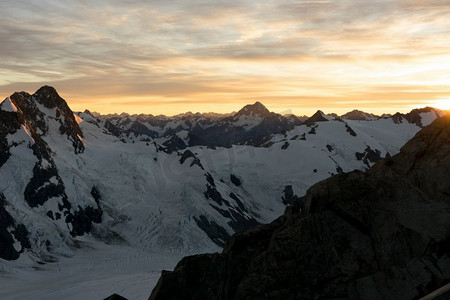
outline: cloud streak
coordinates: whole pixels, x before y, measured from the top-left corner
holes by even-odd
[[[299,114],[310,113],[313,108],[340,111],[357,108],[388,111],[393,109],[406,111],[415,105],[422,106],[440,99],[450,98],[448,83],[450,65],[450,1],[421,1],[368,1],[356,0],[334,1],[162,1],[102,0],[93,2],[64,0],[22,1],[5,0],[0,3],[0,91],[5,97],[17,90],[27,90],[31,92],[42,84],[52,84],[65,95],[71,106],[79,110],[86,108],[103,112],[120,111],[141,111],[174,114],[185,110],[202,111],[212,110],[231,111],[256,99],[274,107],[290,109]]]

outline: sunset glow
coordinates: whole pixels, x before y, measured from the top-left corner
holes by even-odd
[[[450,110],[450,97],[449,99],[445,99],[437,100],[433,103],[430,105],[443,110]]]
[[[375,113],[405,112],[415,107],[433,106],[449,110],[450,87],[450,4],[447,0],[305,1],[152,1],[124,0],[84,2],[46,0],[40,1],[7,1],[0,2],[0,95],[6,97],[16,91],[33,92],[44,84],[53,85],[74,110],[87,109],[104,113],[122,112],[172,115],[188,111],[198,112],[234,112],[246,104],[261,100],[271,111],[310,115],[318,109],[328,112],[344,113],[356,108]]]

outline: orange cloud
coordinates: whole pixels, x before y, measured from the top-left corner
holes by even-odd
[[[352,108],[369,109],[374,112],[400,110],[405,111],[414,106],[421,106],[450,97],[448,82],[450,75],[450,22],[448,18],[450,6],[443,1],[376,1],[372,2],[350,1],[235,1],[231,3],[199,2],[98,1],[90,4],[74,3],[65,7],[55,0],[44,0],[33,4],[7,0],[0,4],[2,14],[0,21],[0,92],[5,97],[18,90],[34,91],[42,84],[53,84],[75,109],[82,110],[86,108],[103,112],[121,111],[175,114],[186,110],[230,112],[258,99],[274,110],[291,110],[299,114],[308,114],[319,108],[328,111],[344,112]]]

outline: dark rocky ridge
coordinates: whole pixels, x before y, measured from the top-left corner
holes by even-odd
[[[7,161],[10,155],[10,148],[15,145],[9,145],[6,135],[15,133],[20,127],[20,122],[17,114],[13,112],[9,112],[0,110],[0,167]]]
[[[244,115],[249,116],[253,115],[261,117],[270,117],[272,113],[260,102],[258,101],[253,104],[250,104],[245,106],[235,114],[232,118],[236,119],[237,118]]]
[[[351,120],[375,120],[379,118],[392,118],[394,122],[398,124],[404,122],[415,124],[422,127],[421,112],[435,112],[437,116],[443,112],[430,107],[419,109],[415,109],[406,114],[397,113],[393,116],[387,115],[378,116],[373,114],[355,110],[345,114],[340,117],[333,113],[325,115],[320,109],[310,117],[298,117],[294,115],[282,115],[269,111],[260,101],[244,106],[239,112],[223,115],[188,113],[170,117],[165,116],[119,114],[101,116],[97,113],[95,118],[89,111],[83,114],[91,116],[91,122],[100,127],[104,127],[107,132],[120,138],[124,142],[136,140],[149,141],[156,139],[169,151],[182,150],[190,146],[227,147],[234,145],[248,145],[258,147],[269,147],[274,144],[271,140],[275,134],[283,134],[297,126],[305,125],[311,127],[310,134],[315,134],[320,122],[325,122],[332,119],[336,121]],[[347,130],[350,135],[356,136],[356,132],[346,124]]]
[[[208,146],[215,146],[229,147],[238,144],[249,144],[255,146],[262,146],[267,142],[264,138],[274,134],[286,132],[294,127],[293,123],[281,115],[271,112],[259,101],[251,105],[247,105],[239,111],[233,116],[220,119],[211,126],[205,128],[198,126],[193,127],[189,134],[189,146],[203,145]],[[240,118],[260,118],[261,122],[247,131],[243,126],[236,125]]]
[[[341,118],[351,120],[365,120],[376,119],[380,118],[380,116],[365,112],[355,109],[352,111],[348,112],[345,114],[341,116]]]
[[[247,144],[255,146],[263,146],[273,134],[283,133],[301,124],[300,120],[294,116],[287,118],[279,114],[271,112],[259,101],[253,104],[247,105],[236,113],[229,115],[194,114],[190,113],[172,117],[145,115],[136,115],[130,116],[126,114],[118,115],[110,115],[101,117],[104,123],[105,129],[115,136],[125,138],[132,136],[143,139],[152,138],[163,138],[162,144],[170,151],[182,150],[189,146],[230,147],[237,144]],[[182,131],[187,131],[187,138],[184,140],[176,134]],[[252,127],[251,126],[252,121],[260,121],[260,123]],[[168,126],[169,123],[176,123],[175,127]]]
[[[355,157],[356,155],[357,160],[362,160],[367,167],[369,168],[370,166],[371,165],[381,159],[381,153],[379,150],[375,149],[375,150],[370,147],[371,146],[366,146],[365,150],[362,152],[355,152]]]
[[[324,117],[324,113],[320,110],[318,110],[318,111],[304,122],[305,125],[310,126],[314,125],[317,122],[325,122],[329,120]]]
[[[9,213],[5,208],[6,204],[6,200],[3,194],[0,192],[0,258],[8,260],[14,260],[18,258],[25,248],[30,248],[30,243],[28,237],[28,232],[23,224],[17,224]],[[20,242],[21,248],[19,251],[14,246],[16,240]]]
[[[450,281],[450,117],[442,117],[421,131],[392,158],[381,160],[366,172],[358,171],[337,175],[316,184],[307,191],[302,208],[298,201],[287,208],[284,214],[270,224],[258,226],[245,232],[233,235],[228,241],[222,253],[191,256],[181,260],[173,272],[164,271],[149,299],[418,299]]]
[[[420,113],[425,113],[432,112],[439,113],[440,111],[434,108],[430,107],[424,107],[426,108],[414,109],[410,112],[406,114],[403,114],[397,113],[392,116],[394,123],[398,124],[403,122],[403,119],[412,124],[414,124],[420,127],[423,127],[422,120]]]
[[[43,86],[32,95],[25,92],[15,93],[9,97],[11,101],[17,108],[18,113],[22,120],[30,130],[32,127],[38,135],[45,135],[48,131],[48,125],[45,119],[46,117],[55,118],[60,124],[59,130],[61,134],[66,135],[67,137],[72,143],[75,153],[84,152],[84,145],[81,139],[83,134],[75,119],[74,114],[67,104],[65,100],[61,98],[53,87],[47,86]],[[56,116],[46,116],[45,113],[39,110],[36,103],[42,104],[47,109],[56,109]]]

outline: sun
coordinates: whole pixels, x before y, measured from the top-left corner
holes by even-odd
[[[444,110],[450,110],[450,98],[448,99],[443,99],[437,100],[431,103],[431,107],[432,106],[439,109]]]

